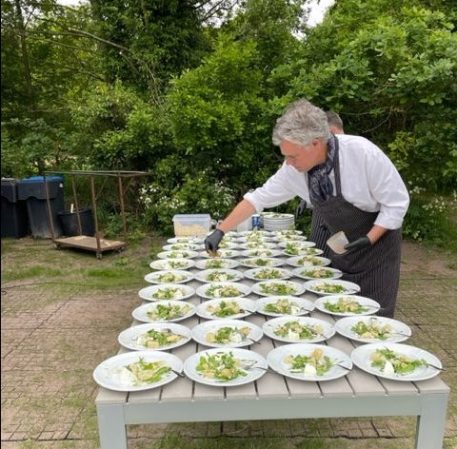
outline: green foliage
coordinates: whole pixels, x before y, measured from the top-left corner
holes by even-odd
[[[411,189],[411,202],[403,227],[403,235],[417,241],[426,241],[431,242],[441,247],[455,251],[457,250],[457,195],[455,191],[452,197],[433,196],[427,193],[421,188],[417,186]]]
[[[232,190],[224,185],[218,180],[211,177],[207,171],[197,172],[197,173],[185,175],[182,184],[178,185],[171,189],[167,186],[163,186],[158,182],[152,183],[143,187],[140,193],[139,200],[145,209],[145,216],[147,222],[158,226],[161,232],[168,234],[173,234],[173,228],[172,219],[175,214],[196,213],[208,213],[215,219],[222,218],[230,211],[235,202],[235,197]]]
[[[120,169],[125,170],[143,168],[153,166],[156,161],[164,156],[170,144],[170,138],[166,121],[167,117],[163,106],[153,106],[145,102],[135,90],[126,87],[122,82],[118,81],[111,85],[106,83],[94,83],[92,87],[83,93],[73,91],[69,96],[69,100],[74,128],[71,139],[74,145],[73,152],[78,154],[90,163],[94,168],[107,169]]]

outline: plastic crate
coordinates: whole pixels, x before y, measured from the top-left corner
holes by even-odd
[[[211,222],[211,218],[209,214],[178,214],[173,217],[174,230],[175,236],[179,237],[184,236],[206,236],[210,230]]]

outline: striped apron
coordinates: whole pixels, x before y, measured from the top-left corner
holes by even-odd
[[[382,307],[378,314],[382,316],[393,317],[399,284],[401,249],[401,229],[387,231],[373,246],[357,250],[353,250],[341,255],[335,253],[325,244],[330,235],[343,230],[350,242],[366,235],[372,227],[379,212],[367,212],[360,209],[345,200],[341,192],[338,139],[336,140],[334,167],[336,195],[322,202],[312,202],[313,210],[310,240],[316,242],[316,246],[324,251],[324,256],[331,259],[333,267],[339,269],[344,273],[342,279],[360,284],[361,290],[360,294],[378,301]]]

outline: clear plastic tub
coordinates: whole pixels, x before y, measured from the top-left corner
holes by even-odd
[[[179,237],[184,236],[206,236],[210,230],[211,224],[211,216],[208,214],[178,214],[173,216],[173,220],[175,236]]]

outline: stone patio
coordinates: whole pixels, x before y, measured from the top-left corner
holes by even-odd
[[[1,380],[2,400],[1,441],[4,449],[57,448],[94,449],[98,447],[98,437],[94,403],[97,387],[92,378],[92,371],[98,363],[116,353],[118,349],[117,337],[119,332],[131,324],[131,311],[140,304],[136,288],[103,290],[88,293],[83,282],[65,288],[66,281],[48,283],[42,278],[2,283],[2,313],[1,342],[2,376]],[[457,314],[457,276],[456,265],[442,260],[439,252],[426,249],[415,244],[405,243],[402,264],[402,278],[396,318],[405,322],[412,327],[413,336],[407,343],[429,350],[439,357],[447,369],[441,377],[451,388],[444,448],[457,448],[457,331],[455,321]],[[318,437],[323,438],[328,447],[349,448],[413,448],[415,421],[411,418],[392,419],[376,418],[372,419],[329,419],[301,421],[215,423],[135,426],[129,427],[129,447],[135,449],[155,447],[165,435],[171,433],[192,440],[217,438],[222,435],[232,438],[234,448],[238,438],[287,438],[292,444]],[[118,254],[108,255],[98,262],[92,254],[77,254],[78,264],[102,264],[109,266]],[[3,267],[15,262],[16,252],[24,242],[12,243],[2,258]],[[61,251],[56,264],[73,264],[75,256],[71,250]],[[25,245],[48,252],[54,251],[46,241],[33,241],[29,239]],[[145,284],[139,279],[139,287]]]

